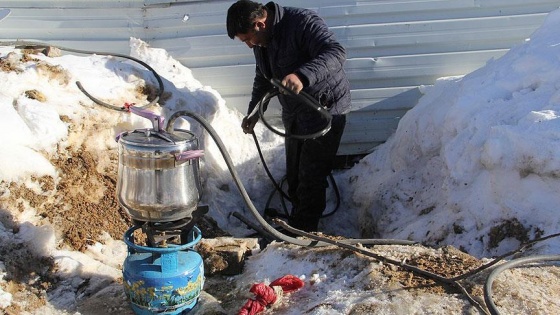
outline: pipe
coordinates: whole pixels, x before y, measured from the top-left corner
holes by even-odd
[[[314,139],[324,135],[331,129],[332,115],[312,97],[302,90],[298,95],[293,91],[282,86],[282,85],[277,79],[271,79],[270,82],[276,88],[266,92],[252,111],[247,117],[251,117],[259,113],[263,123],[267,128],[277,135],[287,138],[292,138],[305,140],[306,139]],[[276,129],[265,120],[264,113],[264,104],[267,104],[271,99],[280,94],[287,94],[300,100],[304,104],[314,109],[327,121],[325,127],[314,133],[302,135],[284,133]]]
[[[186,111],[180,111],[173,114],[170,118],[167,127],[167,132],[173,133],[173,125],[176,119],[181,116],[187,116],[192,118],[199,122],[209,133],[216,143],[241,194],[245,202],[261,226],[274,237],[293,244],[303,246],[325,246],[330,244],[323,242],[315,242],[307,240],[302,240],[291,237],[281,233],[268,224],[260,214],[250,199],[247,192],[239,178],[232,161],[223,143],[211,125],[202,117],[194,112]],[[150,106],[154,104],[158,101],[164,90],[163,81],[156,71],[146,63],[138,59],[125,55],[112,53],[88,51],[49,45],[44,43],[27,41],[12,41],[8,42],[0,42],[0,45],[27,46],[31,46],[43,48],[50,47],[54,47],[66,51],[83,54],[89,54],[110,55],[124,58],[132,60],[140,64],[153,73],[157,80],[160,88],[157,97],[148,104],[136,107],[142,108]],[[261,104],[265,102],[267,97],[272,98],[281,91],[296,97],[300,97],[305,104],[314,108],[322,115],[326,118],[328,122],[326,127],[315,134],[302,136],[294,135],[290,135],[290,137],[307,138],[321,136],[330,130],[331,116],[329,112],[308,95],[305,93],[296,94],[291,90],[283,88],[279,81],[272,79],[271,84],[278,88],[278,92],[268,92],[266,96],[261,100]],[[403,240],[373,239],[352,239],[344,242],[351,244],[366,244],[371,245],[386,244],[390,243],[396,245],[414,245],[418,242]],[[79,82],[76,83],[79,89],[94,102],[110,109],[125,111],[129,109],[113,105],[104,102],[97,99],[87,92]],[[287,136],[273,129],[269,126],[273,132],[277,133],[283,136]],[[257,106],[255,110],[262,110],[262,106]]]
[[[44,48],[53,47],[65,51],[83,54],[92,54],[113,56],[128,59],[140,64],[150,71],[155,77],[158,82],[159,88],[158,93],[154,99],[147,104],[136,107],[143,108],[150,107],[158,102],[164,91],[163,81],[156,71],[146,63],[136,58],[126,55],[107,52],[100,52],[81,50],[49,45],[44,43],[28,41],[9,41],[7,42],[0,42],[0,45],[6,46],[10,45],[15,47],[20,46],[29,46],[35,48]],[[110,109],[122,111],[127,111],[128,109],[124,106],[118,106],[107,103],[100,100],[88,93],[79,81],[75,82],[79,89],[94,102],[100,105]]]
[[[560,255],[541,255],[539,256],[533,256],[515,259],[505,263],[501,265],[492,271],[488,277],[485,283],[484,288],[484,297],[486,305],[492,315],[498,315],[500,314],[495,303],[492,298],[492,286],[493,282],[498,275],[502,272],[507,269],[516,267],[522,265],[535,262],[552,261],[560,261]]]
[[[325,242],[299,239],[291,237],[280,232],[268,224],[260,214],[252,202],[244,186],[243,185],[231,159],[222,141],[212,126],[201,116],[191,111],[178,111],[169,118],[166,131],[172,133],[175,120],[181,116],[185,116],[193,118],[205,128],[216,143],[241,194],[246,204],[257,221],[267,232],[276,238],[289,243],[301,246],[327,246],[331,244]],[[340,242],[348,244],[354,244],[377,245],[381,244],[406,245],[414,245],[418,243],[406,240],[370,239],[351,239]]]

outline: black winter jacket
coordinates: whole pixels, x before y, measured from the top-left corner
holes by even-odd
[[[305,9],[290,7],[283,7],[273,2],[269,2],[265,5],[270,12],[274,12],[274,19],[270,30],[272,35],[269,43],[266,48],[258,46],[253,47],[256,63],[256,73],[253,86],[252,98],[249,104],[248,113],[252,111],[263,95],[273,87],[268,79],[273,78],[281,80],[290,73],[296,73],[305,86],[303,90],[316,99],[334,115],[346,114],[350,110],[351,102],[349,82],[343,67],[346,60],[346,51],[336,40],[334,35],[323,20],[315,12]],[[324,122],[318,112],[299,102],[296,98],[280,94],[278,98],[282,106],[282,116],[285,129],[297,134],[314,132],[324,126]]]

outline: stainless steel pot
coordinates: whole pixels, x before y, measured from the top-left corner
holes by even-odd
[[[117,188],[117,194],[119,203],[135,221],[147,222],[169,222],[192,217],[192,213],[197,207],[200,196],[199,159],[203,152],[198,149],[198,141],[192,132],[185,130],[177,129],[172,133],[150,129],[142,129],[121,134],[118,139],[119,158]]]

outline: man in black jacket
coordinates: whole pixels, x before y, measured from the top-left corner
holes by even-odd
[[[248,108],[248,113],[252,112],[254,108],[263,97],[273,86],[270,79],[277,79],[286,88],[298,95],[302,90],[314,98],[332,114],[331,128],[327,133],[314,139],[286,138],[285,145],[288,191],[293,208],[289,220],[290,226],[307,231],[317,231],[320,218],[326,206],[326,198],[327,178],[332,170],[334,161],[346,123],[346,114],[350,109],[351,103],[349,83],[343,67],[346,60],[346,52],[321,18],[314,11],[292,7],[283,7],[273,2],[264,5],[253,1],[239,0],[229,8],[227,16],[227,31],[230,38],[237,38],[253,50],[256,62],[256,74],[254,79],[252,95]],[[314,109],[302,103],[298,98],[285,93],[278,96],[282,109],[282,119],[286,134],[301,135],[315,133],[325,126],[324,118]],[[251,133],[260,116],[246,116],[242,122],[242,128],[245,133]]]

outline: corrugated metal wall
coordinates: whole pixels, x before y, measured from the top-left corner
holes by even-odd
[[[438,77],[467,74],[485,64],[489,59],[499,57],[513,46],[519,44],[538,28],[548,13],[560,7],[560,0],[412,0],[386,1],[310,0],[306,1],[280,0],[281,5],[302,6],[316,10],[328,23],[348,52],[346,68],[351,80],[353,106],[339,155],[365,154],[387,139],[395,130],[399,120],[406,111],[415,105],[420,95],[417,86],[433,84]],[[198,80],[218,90],[230,106],[244,112],[249,97],[254,69],[252,52],[242,43],[228,39],[225,30],[225,13],[233,1],[163,1],[159,0],[97,1],[60,0],[56,1],[12,1],[2,1],[1,7],[12,9],[12,14],[0,25],[3,40],[34,40],[70,48],[127,54],[129,37],[141,38],[153,47],[164,48],[173,56],[191,69]]]

